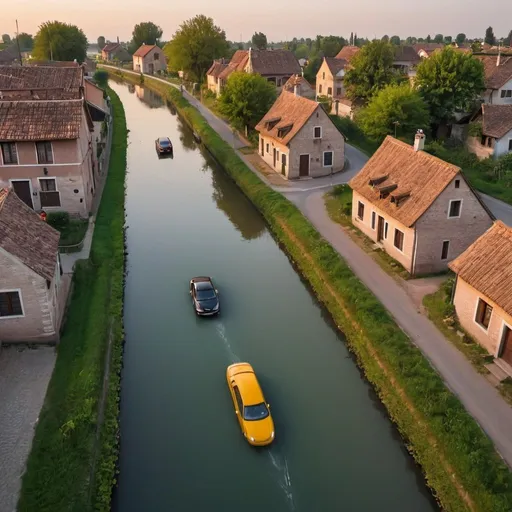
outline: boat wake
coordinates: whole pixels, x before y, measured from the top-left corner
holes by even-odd
[[[233,350],[227,336],[226,337],[225,327],[222,323],[218,323],[216,327],[218,334],[222,341],[229,355],[229,357],[232,363],[240,362],[240,358],[238,356]]]
[[[278,483],[281,488],[285,494],[287,499],[288,504],[291,511],[295,511],[296,509],[292,490],[292,486],[290,474],[286,457],[275,454],[274,455],[269,448],[268,453],[272,463],[275,468],[280,474],[281,477]]]

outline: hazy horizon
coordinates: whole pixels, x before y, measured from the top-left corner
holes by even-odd
[[[248,41],[256,30],[266,34],[269,41],[289,40],[294,37],[314,37],[318,35],[338,35],[349,38],[351,32],[356,32],[358,36],[368,38],[397,35],[404,39],[409,36],[426,37],[429,33],[432,38],[438,33],[455,37],[459,33],[465,33],[468,38],[483,37],[488,26],[492,26],[497,38],[506,37],[512,28],[512,2],[508,0],[496,0],[492,2],[495,8],[491,13],[482,8],[482,3],[475,0],[454,0],[449,4],[442,0],[431,0],[427,9],[421,3],[403,0],[387,0],[385,5],[376,5],[375,0],[359,0],[357,9],[347,13],[346,7],[337,0],[324,0],[322,8],[306,5],[302,9],[296,0],[260,0],[257,4],[241,5],[229,0],[220,5],[215,5],[209,0],[191,0],[184,5],[170,6],[159,3],[157,13],[134,0],[112,0],[106,3],[98,0],[89,0],[85,6],[70,5],[69,0],[50,0],[43,4],[35,0],[21,0],[3,6],[0,34],[8,33],[12,37],[16,30],[15,19],[19,24],[19,31],[35,34],[41,22],[55,20],[75,24],[84,31],[90,43],[95,43],[99,35],[111,40],[130,41],[134,24],[151,20],[163,29],[163,40],[169,40],[182,22],[198,14],[210,15],[220,27],[226,31],[227,39],[235,41]]]

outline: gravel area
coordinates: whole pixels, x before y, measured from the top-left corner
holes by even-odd
[[[31,348],[14,345],[0,348],[0,512],[15,512],[22,476],[33,438],[34,430],[44,399],[49,381],[55,364],[56,352],[54,347],[43,347]]]

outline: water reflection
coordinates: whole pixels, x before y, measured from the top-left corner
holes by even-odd
[[[185,151],[194,151],[197,149],[197,145],[193,137],[193,132],[186,123],[180,116],[176,116],[177,123],[177,127],[179,134],[179,138]]]
[[[151,108],[160,108],[165,104],[162,98],[159,94],[154,92],[150,89],[144,87],[144,86],[135,84],[135,93],[138,98],[145,104]]]
[[[133,94],[134,92],[135,94],[135,85],[133,84],[128,84],[128,88],[129,92]]]

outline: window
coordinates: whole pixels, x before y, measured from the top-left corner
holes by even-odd
[[[53,155],[51,142],[36,142],[36,151],[39,164],[53,164]]]
[[[322,79],[325,79],[325,72],[323,72],[322,75]]]
[[[336,90],[336,94],[337,96],[341,96],[342,94],[342,88],[340,87],[339,86]]]
[[[509,143],[508,148],[509,151],[512,151],[512,139],[509,139]]]
[[[241,395],[237,386],[233,386],[233,388],[239,411],[242,413],[243,411],[243,403]]]
[[[60,193],[57,191],[55,178],[47,178],[43,179],[39,179],[40,187],[40,194],[41,208],[48,207],[57,207],[61,206],[60,199]]]
[[[154,58],[155,62],[157,60],[159,60],[159,54],[157,53],[154,54]]]
[[[4,165],[12,164],[16,165],[18,164],[18,160],[16,144],[12,142],[5,142],[1,144],[2,156]]]
[[[327,151],[323,153],[323,166],[325,167],[329,167],[333,165],[333,152],[331,151]]]
[[[332,96],[332,87],[328,87],[327,91],[327,95]]]
[[[269,143],[267,143],[266,146],[266,152],[269,153],[270,152],[269,149]]]
[[[321,138],[322,136],[322,127],[318,126],[316,127],[314,127],[314,138],[317,139]]]
[[[384,230],[384,239],[387,239],[388,235],[388,229],[389,225],[387,221],[385,221]]]
[[[442,248],[441,260],[446,260],[448,257],[449,246],[450,242],[448,241],[443,241]]]
[[[502,90],[501,93],[501,98],[512,98],[512,89],[508,90]]]
[[[376,215],[375,211],[372,211],[371,222],[371,226],[372,230],[375,230],[376,222]]]
[[[286,164],[286,154],[282,154],[281,159],[282,157],[282,165],[285,166]]]
[[[364,218],[364,208],[365,208],[363,203],[359,201],[358,204],[358,213],[357,215],[360,220],[363,220]]]
[[[318,93],[321,94],[322,94],[322,84],[320,84],[318,88]]]
[[[0,317],[23,316],[23,308],[22,308],[20,295],[18,291],[7,291],[3,292],[0,292]]]
[[[460,180],[458,179],[456,180],[455,181],[455,187],[456,189],[460,188]]]
[[[462,200],[451,200],[449,204],[449,209],[448,218],[459,218],[461,215],[461,210]]]
[[[488,329],[490,322],[492,314],[493,308],[483,300],[479,298],[478,301],[477,309],[476,313],[475,322],[486,330]]]
[[[395,228],[394,239],[394,245],[399,251],[403,252],[404,238],[404,233],[399,230]]]

